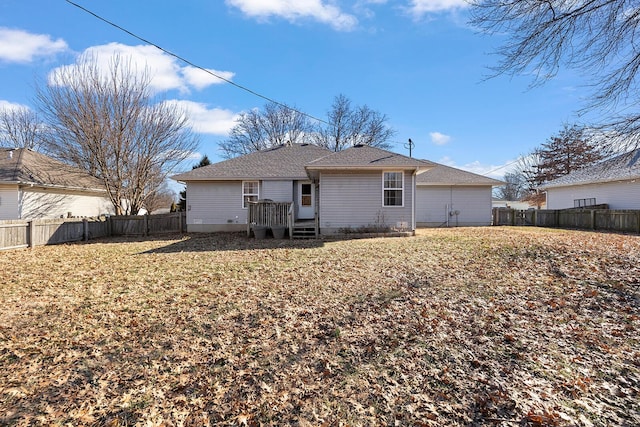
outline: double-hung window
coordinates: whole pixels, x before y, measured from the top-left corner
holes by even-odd
[[[398,172],[383,172],[383,207],[402,207],[404,198],[404,173],[400,171]]]
[[[248,202],[253,201],[257,201],[259,198],[259,181],[242,181],[242,195],[243,197],[242,202],[242,206],[245,210],[248,206]]]

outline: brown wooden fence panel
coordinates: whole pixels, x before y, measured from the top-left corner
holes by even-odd
[[[595,212],[595,225],[596,229],[621,231],[626,232],[633,232],[640,233],[640,211],[634,210],[617,210],[613,211],[599,210]]]
[[[170,233],[178,233],[184,230],[186,223],[186,212],[176,212],[174,213],[152,215],[148,216],[147,232],[151,235],[155,234]]]
[[[104,218],[80,219],[52,219],[0,221],[0,249],[9,249],[86,240],[112,236],[132,236],[167,233],[177,233],[186,231],[186,212],[177,212],[167,214],[143,216],[116,216]]]
[[[592,215],[591,210],[581,209],[572,209],[570,210],[562,210],[558,211],[557,215],[558,219],[558,227],[565,228],[593,229],[592,219]]]
[[[33,246],[51,244],[56,244],[83,240],[84,236],[84,227],[81,219],[44,219],[31,221],[31,225],[34,229],[30,232],[33,239],[30,243]]]
[[[535,210],[519,211],[506,208],[495,208],[493,212],[494,225],[534,225],[542,227],[553,227],[587,229],[640,233],[640,210],[582,209],[546,210]]]
[[[88,229],[88,240],[100,238],[104,237],[108,237],[111,235],[110,228],[110,223],[108,219],[103,217],[98,219],[90,220],[87,221]]]
[[[135,216],[111,216],[109,220],[111,224],[111,236],[128,236],[145,235],[147,234],[146,227],[146,216]]]
[[[29,224],[27,221],[19,220],[6,220],[4,221],[0,221],[0,249],[10,249],[28,247],[29,243]]]

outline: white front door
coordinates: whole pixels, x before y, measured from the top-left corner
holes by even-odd
[[[314,185],[310,182],[298,182],[298,219],[313,219],[315,216],[315,198]]]

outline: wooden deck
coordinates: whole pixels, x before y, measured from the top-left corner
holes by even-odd
[[[257,227],[273,228],[276,227],[283,227],[288,230],[289,237],[292,239],[296,238],[305,239],[314,239],[318,237],[318,232],[317,223],[315,219],[296,220],[294,216],[295,209],[292,202],[275,202],[268,200],[261,200],[248,203],[249,210],[248,213],[247,236],[251,235],[252,230]]]

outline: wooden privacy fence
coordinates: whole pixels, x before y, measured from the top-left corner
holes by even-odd
[[[178,232],[186,232],[185,212],[177,212],[168,214],[136,216],[115,216],[86,219],[52,219],[0,221],[0,249],[11,249],[78,241],[84,241],[101,237],[118,236],[142,236]]]
[[[517,210],[506,208],[493,208],[493,225],[533,226],[584,229],[640,233],[640,210],[585,209],[587,208],[555,210]]]

